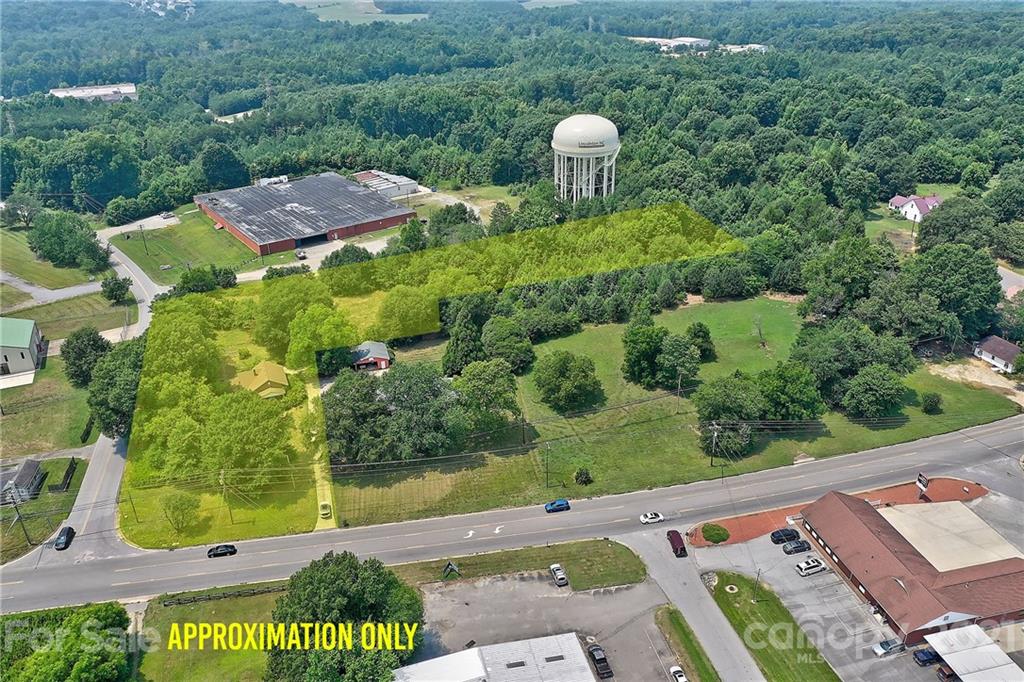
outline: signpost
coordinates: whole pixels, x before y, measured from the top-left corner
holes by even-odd
[[[919,491],[919,499],[926,497],[926,493],[929,483],[929,478],[922,473],[918,473],[916,484]]]

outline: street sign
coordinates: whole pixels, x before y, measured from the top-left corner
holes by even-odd
[[[454,574],[461,577],[461,573],[459,571],[457,566],[453,562],[449,560],[443,570],[442,575],[442,580],[447,579],[450,575]]]
[[[922,473],[918,473],[916,485],[922,494],[926,492],[929,484],[929,479]]]

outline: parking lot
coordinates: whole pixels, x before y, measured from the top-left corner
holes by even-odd
[[[475,646],[575,631],[582,636],[591,638],[604,647],[617,680],[644,682],[668,679],[667,668],[675,663],[668,645],[654,621],[655,609],[668,601],[659,586],[649,579],[642,584],[575,593],[569,587],[556,588],[547,573],[534,572],[480,579],[476,581],[423,586],[427,627],[424,644],[418,649],[417,661]]]
[[[870,650],[877,642],[894,637],[892,630],[873,615],[870,606],[859,598],[841,577],[830,571],[806,577],[799,576],[794,567],[806,558],[822,556],[814,551],[791,556],[784,555],[780,545],[773,545],[766,535],[745,543],[709,548],[694,548],[693,555],[701,572],[716,570],[730,570],[754,576],[761,570],[761,579],[776,593],[839,676],[845,680],[861,680],[910,682],[934,679],[934,668],[920,668],[913,661],[909,652],[879,659]]]

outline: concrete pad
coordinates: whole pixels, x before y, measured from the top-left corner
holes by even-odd
[[[978,515],[960,501],[925,504],[905,505],[878,508],[878,512],[919,552],[940,572],[1017,557],[1024,558],[1024,554],[1012,545]]]
[[[32,384],[34,380],[35,370],[7,375],[0,377],[0,389],[5,389]]]

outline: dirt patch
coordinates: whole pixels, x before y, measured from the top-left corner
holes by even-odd
[[[794,294],[779,292],[769,291],[764,294],[767,299],[795,304],[799,304],[804,300],[805,296],[804,294]]]
[[[952,364],[928,364],[928,371],[938,376],[960,382],[973,387],[994,390],[1020,405],[1024,405],[1024,391],[1020,390],[1016,384],[1002,375],[997,373],[987,364],[980,360],[972,358],[960,363]]]
[[[913,504],[930,502],[963,501],[975,500],[989,493],[984,486],[954,478],[932,478],[929,483],[927,499],[921,500],[915,483],[907,483],[884,488],[854,493],[858,497],[868,500],[876,506],[887,506],[899,504]],[[728,530],[729,538],[717,546],[746,542],[777,529],[787,527],[787,517],[799,514],[806,505],[802,504],[758,513],[714,520],[714,523]],[[697,547],[716,546],[702,537],[701,528],[706,522],[702,522],[692,527],[687,533],[690,544]]]

